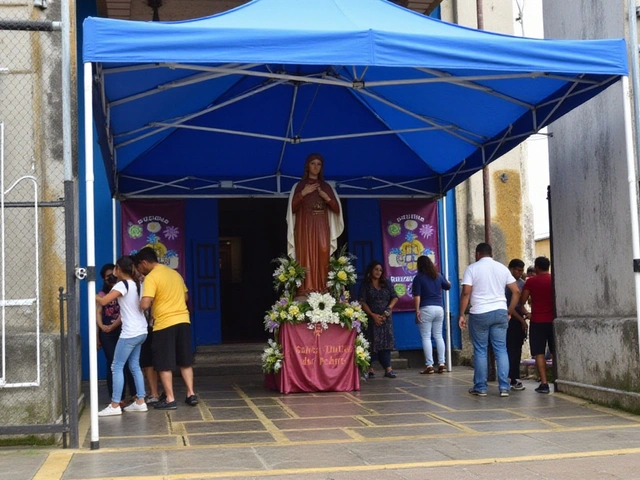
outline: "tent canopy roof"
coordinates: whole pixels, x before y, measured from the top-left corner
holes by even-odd
[[[94,102],[98,129],[114,192],[126,196],[268,195],[285,194],[301,173],[305,155],[316,150],[326,156],[325,177],[336,182],[340,195],[439,196],[544,127],[628,74],[625,40],[562,41],[513,37],[465,28],[426,17],[383,0],[255,0],[233,10],[202,19],[179,22],[141,22],[88,18],[84,23],[84,61],[99,63]]]

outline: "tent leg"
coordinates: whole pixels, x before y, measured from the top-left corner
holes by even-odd
[[[452,336],[451,326],[450,303],[450,295],[448,290],[444,291],[445,297],[445,319],[447,323],[446,348],[446,353],[447,371],[452,371],[451,334]],[[446,193],[442,200],[442,206],[444,227],[443,230],[444,252],[444,260],[443,264],[444,270],[444,275],[445,279],[449,280],[448,257],[448,245],[447,230],[448,226],[447,221],[447,210]]]
[[[117,216],[116,209],[117,207],[115,198],[112,198],[112,256],[114,265],[117,260],[118,256],[117,251]]]
[[[85,151],[86,219],[87,278],[88,296],[87,300],[88,316],[88,332],[90,380],[90,408],[91,430],[91,450],[99,449],[98,403],[97,372],[97,349],[92,347],[97,335],[95,297],[96,293],[95,272],[95,231],[93,149],[93,99],[92,94],[93,80],[92,63],[86,62],[84,66],[84,117]]]
[[[640,352],[640,237],[638,221],[638,204],[636,164],[634,150],[634,140],[632,128],[631,99],[629,80],[628,76],[622,77],[625,132],[625,137],[627,168],[629,193],[631,220],[632,247],[635,290],[636,312],[638,333],[639,349]]]

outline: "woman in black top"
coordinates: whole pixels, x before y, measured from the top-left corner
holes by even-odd
[[[373,362],[376,354],[380,363],[385,370],[384,377],[395,378],[396,376],[391,367],[391,351],[394,347],[394,341],[392,319],[392,310],[398,299],[397,295],[391,284],[385,278],[382,263],[374,260],[367,267],[364,280],[359,290],[359,301],[369,318],[368,327],[368,333]],[[369,379],[375,375],[373,367],[369,368]]]

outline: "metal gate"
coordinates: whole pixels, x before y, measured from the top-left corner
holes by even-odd
[[[77,310],[77,283],[73,275],[77,259],[74,170],[71,159],[70,75],[65,73],[70,69],[68,37],[60,30],[68,13],[68,1],[56,4],[44,2],[0,5],[0,50],[6,54],[0,57],[0,140],[0,444],[51,444],[62,440],[63,446],[78,447],[79,349]]]

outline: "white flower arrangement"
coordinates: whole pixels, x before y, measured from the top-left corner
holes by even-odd
[[[300,323],[306,320],[305,313],[308,308],[308,306],[299,302],[290,300],[286,297],[283,297],[275,303],[270,310],[266,312],[264,319],[265,329],[272,333],[279,328],[282,323],[292,323],[290,324]]]
[[[307,322],[309,329],[314,330],[318,324],[324,330],[328,329],[330,324],[334,324],[350,330],[355,328],[358,333],[354,343],[354,360],[361,372],[366,372],[370,364],[369,343],[361,332],[366,329],[368,318],[360,303],[356,301],[349,302],[348,287],[356,283],[356,272],[352,263],[355,257],[347,252],[344,246],[338,254],[330,259],[327,285],[329,292],[325,293],[313,292],[308,295],[306,302],[293,301],[293,297],[305,278],[305,269],[291,257],[279,257],[273,261],[279,264],[273,275],[276,290],[283,289],[283,295],[264,316],[265,329],[277,337],[277,331],[283,323],[297,324]],[[265,373],[278,373],[282,367],[284,357],[281,344],[270,338],[262,356],[262,366]]]
[[[278,291],[281,287],[284,291],[284,295],[292,298],[296,291],[301,286],[306,274],[306,270],[294,259],[290,256],[281,256],[272,261],[279,264],[273,274],[275,291]]]
[[[370,347],[370,344],[366,337],[363,333],[359,333],[357,336],[356,340],[357,344],[363,346],[367,351]]]
[[[340,324],[340,317],[339,313],[333,311],[336,301],[331,295],[327,293],[322,294],[315,292],[309,294],[307,301],[310,308],[306,313],[306,315],[309,320],[309,328],[311,329],[315,328],[315,324],[321,324],[323,329],[328,329],[328,324]]]
[[[369,347],[370,345],[365,336],[361,333],[359,333],[356,338],[355,343],[355,360],[356,364],[362,373],[366,373],[370,365],[370,358]]]
[[[347,290],[349,286],[353,285],[357,282],[357,277],[355,268],[352,264],[356,257],[346,252],[346,245],[344,245],[336,255],[330,258],[329,265],[329,269],[327,281],[327,287],[337,300]]]
[[[268,344],[264,351],[262,355],[262,368],[265,373],[278,373],[282,367],[284,356],[282,352],[282,347],[275,341],[269,338]]]
[[[334,310],[338,312],[340,316],[340,326],[351,329],[355,328],[358,333],[364,328],[365,330],[369,319],[363,310],[360,303],[356,301],[349,302],[351,303],[342,302],[338,303],[334,306]]]

